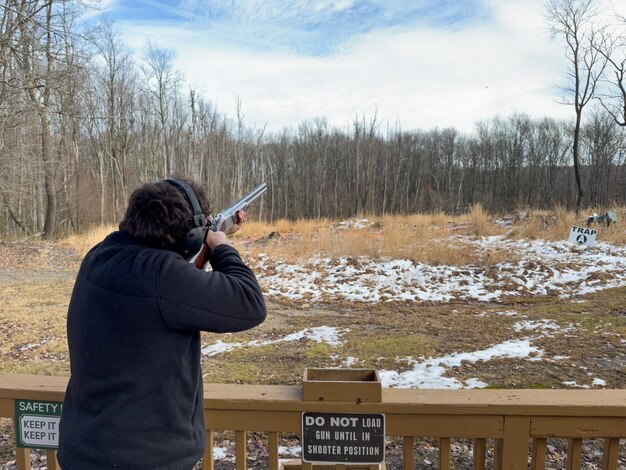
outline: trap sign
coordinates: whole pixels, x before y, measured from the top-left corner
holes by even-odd
[[[304,462],[334,464],[379,464],[384,462],[385,440],[385,414],[323,413],[303,412],[302,417],[302,457]]]
[[[582,227],[572,226],[569,236],[569,242],[587,246],[594,246],[596,237],[598,231],[593,229]]]
[[[62,404],[61,402],[38,401],[22,400],[15,400],[15,409],[16,439],[17,447],[26,448],[58,449],[59,426]]]

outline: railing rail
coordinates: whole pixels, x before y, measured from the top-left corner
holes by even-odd
[[[206,384],[204,406],[207,431],[207,450],[203,459],[203,470],[213,470],[213,433],[218,430],[235,431],[236,470],[246,469],[247,432],[267,432],[268,469],[279,470],[278,444],[280,433],[301,434],[301,412],[385,413],[387,436],[399,436],[403,445],[403,468],[413,468],[415,464],[414,445],[416,437],[439,438],[439,469],[450,469],[451,438],[473,438],[473,461],[475,469],[485,469],[488,438],[494,441],[493,464],[494,469],[525,469],[540,470],[545,469],[547,438],[568,438],[567,469],[581,469],[583,439],[604,439],[603,470],[617,470],[621,438],[626,438],[626,390],[424,390],[384,389],[381,403],[302,401],[301,386],[283,386]],[[62,401],[68,378],[25,375],[0,375],[0,417],[15,418],[15,399]],[[16,455],[18,470],[31,468],[28,449],[17,449]],[[49,452],[48,469],[56,469],[54,452]],[[303,469],[330,468],[325,466],[302,464]],[[337,464],[336,469],[346,468]],[[370,470],[379,466],[368,466]]]

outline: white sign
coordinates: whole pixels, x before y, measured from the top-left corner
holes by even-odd
[[[585,227],[572,226],[569,236],[569,242],[581,245],[588,246],[594,246],[596,237],[597,233],[597,230],[592,229]]]
[[[19,420],[20,440],[26,446],[30,446],[37,448],[40,446],[46,448],[52,447],[54,448],[58,447],[59,426],[60,416],[26,415],[22,415]]]

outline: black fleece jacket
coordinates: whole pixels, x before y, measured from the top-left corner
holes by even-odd
[[[265,320],[266,310],[261,291],[254,274],[243,262],[235,248],[221,244],[209,255],[213,273],[198,270],[175,252],[148,248],[136,242],[128,233],[121,231],[111,234],[87,254],[79,271],[69,306],[67,325],[71,373],[61,416],[58,458],[63,470],[145,469],[190,470],[201,457],[205,447],[202,383],[200,360],[200,331],[233,332],[252,328]]]

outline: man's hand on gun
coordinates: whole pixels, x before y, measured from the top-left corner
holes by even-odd
[[[204,269],[205,264],[208,257],[207,252],[211,251],[221,244],[229,244],[226,235],[235,233],[247,219],[246,209],[267,190],[267,184],[263,182],[254,188],[248,193],[228,207],[220,212],[217,216],[210,221],[201,251],[196,257],[191,260],[198,269]]]
[[[240,229],[242,224],[247,220],[247,212],[242,210],[236,212],[237,218],[237,223],[229,227],[226,232],[219,231],[215,231],[207,230],[205,238],[205,243],[211,251],[220,244],[228,243],[226,235],[230,235],[236,232]]]
[[[246,211],[241,210],[236,212],[237,218],[237,223],[229,227],[226,232],[218,231],[206,230],[203,246],[200,252],[194,262],[195,266],[199,269],[204,269],[210,252],[214,250],[218,245],[225,244],[229,244],[227,236],[237,232],[246,221],[248,216]]]

